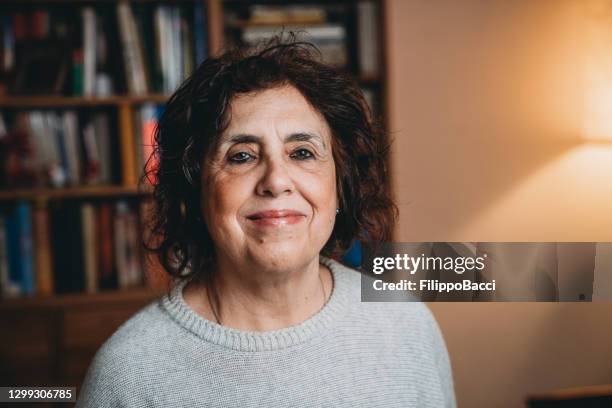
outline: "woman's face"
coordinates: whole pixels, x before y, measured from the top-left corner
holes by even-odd
[[[332,151],[330,130],[325,120],[294,87],[285,86],[253,93],[238,95],[230,104],[230,124],[221,136],[217,148],[204,159],[203,173],[202,213],[216,247],[217,256],[233,264],[261,266],[275,270],[287,270],[305,266],[315,258],[331,235],[335,220],[337,204],[335,168]]]

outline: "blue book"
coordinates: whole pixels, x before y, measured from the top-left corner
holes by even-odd
[[[17,205],[17,213],[19,229],[20,241],[21,269],[21,282],[22,294],[29,295],[34,294],[34,264],[33,260],[34,256],[33,250],[32,227],[32,223],[31,208],[30,204],[24,202]]]
[[[203,3],[199,1],[195,2],[194,11],[194,27],[193,27],[195,46],[195,59],[196,67],[202,63],[207,56],[207,40],[205,10]]]
[[[362,261],[362,249],[361,244],[358,240],[354,240],[350,247],[344,255],[342,261],[349,266],[355,268],[360,268]]]

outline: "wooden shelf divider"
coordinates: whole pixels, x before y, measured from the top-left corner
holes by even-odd
[[[12,298],[0,298],[0,311],[31,309],[42,308],[40,309],[53,308],[59,308],[78,307],[92,305],[98,306],[104,304],[110,304],[118,302],[140,302],[150,299],[152,300],[166,293],[162,289],[139,288],[120,290],[104,291],[93,293],[58,294],[50,296],[28,296]]]
[[[69,188],[63,188],[53,189],[49,188],[41,189],[23,189],[0,191],[0,201],[31,200],[42,200],[58,198],[72,198],[95,197],[130,196],[143,195],[148,194],[140,191],[134,186],[109,186],[89,186]]]
[[[161,94],[152,94],[139,96],[135,95],[122,95],[103,97],[85,97],[63,96],[52,95],[30,96],[22,96],[4,95],[0,96],[0,107],[7,108],[33,108],[38,107],[42,108],[49,107],[97,107],[101,106],[132,105],[150,102],[157,103],[165,103],[170,96]]]

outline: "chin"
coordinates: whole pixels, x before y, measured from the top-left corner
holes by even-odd
[[[264,244],[259,246],[251,251],[252,257],[254,262],[266,268],[281,271],[293,269],[297,267],[301,267],[310,262],[320,253],[310,247],[306,247],[302,245],[298,245],[288,242],[283,243],[279,242],[274,243]]]

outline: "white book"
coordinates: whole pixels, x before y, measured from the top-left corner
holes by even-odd
[[[169,75],[171,59],[167,54],[169,48],[168,45],[168,39],[167,32],[169,31],[166,27],[167,19],[165,15],[165,6],[159,6],[154,10],[156,49],[161,69],[162,79],[162,89],[164,93],[168,93],[169,85]]]
[[[86,96],[93,96],[95,92],[96,64],[96,15],[94,9],[88,6],[81,9],[83,36],[83,94]]]
[[[306,27],[298,26],[287,26],[283,28],[287,31],[290,30],[299,30],[298,39],[319,42],[341,42],[345,40],[346,36],[346,31],[343,25],[337,24],[327,24],[322,26],[310,26]],[[262,40],[266,40],[282,31],[283,27],[279,26],[265,27],[255,27],[244,28],[242,35],[242,40],[250,44],[254,44]]]
[[[46,144],[46,148],[49,154],[48,158],[49,168],[49,175],[51,183],[53,187],[63,187],[66,183],[66,172],[62,164],[61,148],[64,142],[62,134],[60,119],[58,115],[54,112],[46,112],[45,117],[45,135],[44,139]]]
[[[32,159],[32,167],[39,176],[46,178],[47,168],[47,161],[48,150],[45,149],[44,136],[44,120],[42,112],[38,111],[31,111],[25,114],[28,130],[32,143],[33,152]]]
[[[81,161],[79,151],[79,139],[78,118],[76,112],[71,110],[63,112],[62,120],[68,167],[67,176],[67,180],[70,185],[78,185],[81,181]]]
[[[126,72],[128,87],[129,91],[134,94],[141,95],[147,93],[147,88],[144,71],[144,62],[139,43],[139,38],[133,15],[128,2],[120,1],[117,5],[117,10],[120,35],[123,47],[124,63]]]
[[[359,59],[359,64],[361,75],[371,75],[375,76],[379,74],[379,46],[378,5],[373,1],[370,0],[366,1],[359,1],[357,7],[357,19]]]

